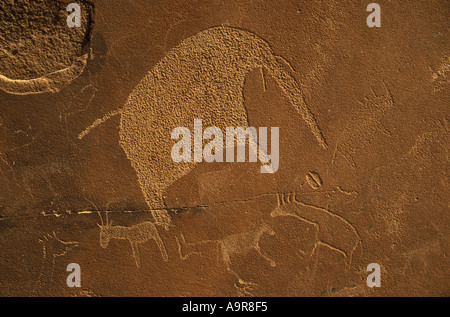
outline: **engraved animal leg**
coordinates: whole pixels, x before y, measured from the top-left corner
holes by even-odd
[[[316,242],[316,243],[314,246],[312,251],[311,252],[310,258],[313,263],[312,264],[312,272],[313,276],[311,277],[315,277],[317,270],[318,261],[319,257],[319,253],[318,249],[319,243]]]
[[[268,263],[269,261],[269,263],[271,267],[275,267],[276,265],[276,264],[273,260],[263,253],[262,252],[258,244],[255,248],[262,258],[264,258]]]
[[[177,242],[179,254],[181,259],[184,260],[186,260],[190,255],[189,251],[185,256],[183,253],[183,249],[185,249],[187,245],[183,234],[180,234],[180,239],[177,238],[179,237],[175,237],[176,242]],[[180,241],[181,239],[181,243]]]
[[[341,150],[341,153],[347,161],[352,167],[356,169],[356,163],[354,161],[352,154],[347,151],[343,152]]]
[[[252,296],[254,295],[250,292],[258,285],[254,283],[242,280],[238,274],[232,269],[231,268],[231,259],[229,254],[225,248],[224,244],[221,240],[218,244],[218,253],[222,255],[222,259],[226,267],[226,270],[236,279],[235,286],[240,297],[247,296]]]
[[[349,257],[348,255],[348,260],[347,269],[350,270],[353,258],[353,255],[356,250],[360,244],[362,247],[362,243],[360,239],[355,245],[353,249],[350,252]]]
[[[132,248],[133,254],[134,259],[135,258],[136,265],[139,269],[140,267],[140,257],[138,248],[137,243],[133,243],[130,239],[130,243]]]
[[[201,256],[203,255],[199,252],[195,251],[188,251],[190,244],[187,243],[185,239],[184,234],[180,233],[180,238],[176,237],[175,238],[178,245],[178,249],[180,257],[183,260],[185,260],[190,256],[194,254],[196,254]]]
[[[156,228],[154,228],[153,237],[159,248],[162,256],[165,262],[168,262],[168,256],[164,245],[162,239],[161,239],[159,234]]]
[[[220,243],[216,240],[205,240],[200,242],[194,243],[190,243],[186,242],[184,234],[180,233],[180,238],[176,237],[175,238],[177,242],[180,257],[182,260],[186,260],[188,258],[192,255],[197,255],[203,257],[203,253],[210,254],[212,250],[217,256],[217,262],[220,263],[220,258],[221,254]]]
[[[238,296],[241,297],[250,297],[254,296],[252,292],[258,285],[255,283],[247,281],[242,280],[237,273],[228,267],[227,269],[233,276],[236,280],[237,282],[234,283],[234,285],[237,290]]]

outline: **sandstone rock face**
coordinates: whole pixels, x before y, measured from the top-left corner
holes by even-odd
[[[84,15],[80,16],[82,23],[80,27],[68,27],[67,20],[67,6],[69,2],[46,0],[29,1],[11,0],[1,2],[0,21],[1,30],[0,35],[1,54],[0,63],[1,74],[0,81],[0,88],[10,93],[17,94],[27,94],[59,91],[63,86],[69,83],[82,72],[85,67],[93,23],[93,5],[87,2],[80,2],[79,6]]]
[[[448,2],[441,0],[423,2],[380,2],[382,27],[368,28],[366,6],[359,1],[257,1],[106,1],[2,0],[0,9],[0,296],[448,296],[448,159],[449,130],[448,113]],[[171,157],[173,128],[184,127],[194,131],[194,119],[203,119],[203,129],[214,126],[223,131],[228,127],[279,127],[279,169],[274,173],[261,173],[261,162],[174,162]],[[381,287],[367,287],[368,264],[379,263],[381,270]],[[80,6],[81,26],[69,28],[66,6],[73,1]],[[66,286],[68,264],[77,263],[81,270],[81,287]]]

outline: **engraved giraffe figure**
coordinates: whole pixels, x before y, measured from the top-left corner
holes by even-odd
[[[195,166],[195,162],[175,163],[170,156],[173,143],[170,132],[177,127],[192,127],[194,119],[202,118],[204,126],[217,126],[223,131],[227,127],[238,127],[247,128],[249,124],[243,93],[246,76],[254,69],[266,69],[269,75],[273,77],[311,131],[320,145],[325,149],[327,144],[322,132],[304,99],[301,87],[282,62],[283,58],[276,56],[269,44],[262,38],[246,30],[225,26],[218,26],[209,28],[187,38],[167,53],[140,82],[129,96],[124,106],[96,120],[77,136],[81,140],[94,128],[116,115],[120,115],[119,142],[137,175],[139,183],[147,204],[156,222],[163,225],[167,231],[171,221],[164,199],[164,193],[175,181],[190,172]]]
[[[168,262],[168,256],[163,242],[158,232],[154,223],[147,221],[129,227],[123,226],[112,226],[112,221],[109,222],[106,214],[106,226],[101,217],[102,223],[97,225],[100,227],[100,244],[102,248],[106,248],[108,246],[110,239],[119,239],[128,240],[131,245],[134,259],[138,268],[140,267],[140,256],[138,246],[138,244],[144,243],[153,238],[158,246],[165,263]],[[99,214],[101,218],[100,212]]]

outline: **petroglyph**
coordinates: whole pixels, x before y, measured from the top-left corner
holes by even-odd
[[[276,266],[275,262],[268,257],[262,253],[259,245],[259,241],[264,234],[274,235],[275,233],[264,221],[259,227],[251,231],[244,233],[240,234],[232,235],[220,240],[220,244],[221,248],[222,258],[229,268],[231,261],[230,257],[235,254],[244,254],[248,253],[251,249],[255,249],[272,267]]]
[[[61,257],[66,255],[70,250],[79,245],[79,242],[75,241],[64,241],[58,238],[55,232],[52,232],[52,234],[46,234],[43,238],[38,240],[43,246],[43,259],[50,259],[54,266],[56,257]]]
[[[53,274],[55,263],[56,258],[65,256],[70,250],[78,246],[80,242],[74,241],[64,241],[58,238],[54,230],[51,234],[47,234],[37,241],[42,245],[42,250],[43,256],[41,270],[34,289],[33,291],[36,292],[40,287],[49,285],[42,285],[42,279],[44,275],[44,272],[47,272],[46,277],[46,281],[49,283],[53,281]]]
[[[333,153],[332,164],[334,164],[337,153],[341,154],[353,168],[356,168],[356,164],[354,158],[357,153],[368,145],[371,139],[378,130],[390,136],[390,132],[384,127],[380,121],[386,111],[390,109],[394,104],[394,100],[387,86],[384,83],[385,93],[381,95],[377,95],[372,89],[372,95],[365,98],[363,102],[358,102],[362,108],[350,119],[336,143],[336,147]]]
[[[172,141],[169,135],[175,127],[187,127],[192,131],[194,119],[201,118],[205,126],[216,126],[223,131],[227,127],[241,127],[245,128],[249,126],[243,95],[244,82],[247,74],[252,70],[258,68],[265,68],[276,81],[306,123],[321,146],[326,149],[327,144],[323,135],[305,101],[300,86],[280,63],[267,42],[251,32],[231,27],[220,26],[207,29],[186,39],[173,49],[146,75],[129,96],[125,105],[121,110],[113,112],[96,121],[79,135],[79,139],[85,137],[88,132],[114,114],[121,114],[119,138],[121,145],[137,174],[139,182],[147,203],[151,210],[160,210],[151,212],[158,223],[169,223],[170,219],[166,211],[163,196],[166,189],[178,179],[186,174],[194,167],[195,163],[175,163],[171,158]]]
[[[76,59],[70,67],[51,73],[35,79],[24,80],[18,79],[10,79],[0,74],[0,89],[12,94],[23,95],[45,93],[54,93],[59,91],[66,85],[71,82],[82,73],[87,63],[88,58],[88,54],[86,54]]]
[[[297,200],[297,195],[294,193],[285,194],[281,193],[278,196],[278,205],[271,213],[271,217],[286,216],[292,216],[314,226],[316,231],[315,236],[316,241],[310,251],[305,253],[310,257],[315,255],[317,260],[317,251],[318,247],[323,246],[341,254],[345,257],[348,267],[351,265],[354,251],[362,242],[359,234],[354,226],[342,217],[322,207],[316,206]]]
[[[322,181],[319,174],[311,171],[306,175],[306,179],[308,183],[313,189],[317,189],[321,187],[322,185]]]
[[[179,247],[180,259],[185,260],[190,256],[195,254],[203,257],[203,253],[199,251],[192,251],[198,249],[203,249],[196,247],[206,244],[214,244],[218,246],[219,250],[218,254],[223,262],[227,265],[227,269],[229,269],[231,262],[231,256],[236,254],[240,255],[244,255],[254,248],[272,267],[276,266],[275,262],[261,252],[259,245],[259,241],[264,234],[274,235],[275,233],[264,221],[260,226],[248,232],[239,234],[231,235],[219,240],[206,240],[195,243],[187,243],[183,234],[180,235],[180,239],[176,238]]]
[[[237,273],[231,268],[232,262],[231,257],[235,255],[245,255],[252,250],[256,250],[261,257],[268,262],[271,267],[275,267],[276,263],[261,251],[259,244],[261,237],[265,234],[273,235],[276,233],[264,222],[263,222],[252,230],[244,233],[231,235],[219,240],[207,240],[196,243],[187,243],[183,234],[180,235],[180,239],[176,238],[178,245],[180,257],[182,260],[186,260],[190,256],[194,255],[203,256],[203,252],[212,247],[217,249],[218,259],[224,263],[227,271],[233,275],[237,279],[238,285],[234,285],[237,287],[239,295],[251,295],[251,291],[256,285],[255,283],[242,280]]]
[[[4,296],[249,296],[449,296],[448,278],[449,168],[450,131],[436,127],[449,119],[448,100],[450,52],[448,45],[448,1],[388,1],[381,3],[384,28],[368,30],[366,4],[359,1],[172,1],[0,0],[0,74],[12,81],[26,80],[22,93],[43,92],[19,95],[0,90],[0,294]],[[265,127],[279,127],[280,168],[273,176],[259,173],[260,161],[239,164],[214,162],[172,168],[165,141],[177,125],[192,130],[195,118],[203,120],[205,127]],[[75,59],[89,52],[86,1],[94,2],[97,13],[91,51],[82,74],[55,93],[39,79],[72,66]],[[272,71],[272,64],[295,80],[305,103],[329,145],[324,150]],[[276,234],[263,233],[255,247],[224,249],[227,240],[231,248],[244,234],[257,231],[264,221]],[[369,288],[366,283],[368,263],[380,263],[383,288]],[[81,28],[68,28],[66,6],[73,1],[81,5]],[[71,262],[81,266],[81,287],[67,287],[66,279],[76,275],[66,269]],[[150,228],[137,228],[141,222],[149,222],[162,241],[167,255],[166,263]],[[129,241],[133,227],[148,239],[140,244]],[[388,107],[382,114],[369,114],[375,104]],[[80,242],[66,252],[66,246],[54,238],[67,242]],[[167,212],[172,218],[172,224],[161,222]],[[109,242],[104,249],[101,244],[102,237]],[[223,23],[233,27],[212,28]],[[176,140],[168,140],[171,150]],[[252,246],[251,236],[244,245]]]
[[[234,284],[234,286],[236,289],[238,297],[243,297],[254,296],[252,292],[252,291],[259,285],[253,282],[245,281],[237,277],[238,279],[239,284]]]
[[[91,131],[91,129],[97,126],[115,116],[121,114],[122,110],[120,108],[119,110],[113,111],[101,118],[96,119],[92,125],[87,128],[81,133],[79,134],[78,138],[81,139]]]
[[[356,191],[352,191],[344,190],[341,186],[337,186],[336,188],[338,192],[339,192],[348,196],[356,196],[358,193]]]
[[[103,219],[99,213],[102,222],[101,226],[99,223],[100,231],[100,244],[102,248],[106,248],[108,246],[110,239],[121,239],[128,240],[131,245],[134,259],[137,267],[141,266],[138,244],[144,243],[151,239],[155,241],[161,253],[162,257],[165,262],[168,262],[168,256],[163,241],[162,241],[154,223],[150,222],[143,222],[130,227],[120,226],[112,226],[112,221],[108,223],[108,218],[106,213],[106,224],[103,223]]]

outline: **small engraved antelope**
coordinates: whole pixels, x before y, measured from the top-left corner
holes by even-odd
[[[97,225],[100,227],[100,244],[102,248],[106,248],[108,246],[110,239],[125,239],[130,242],[137,267],[140,268],[140,258],[138,244],[146,242],[152,238],[154,239],[160,250],[162,256],[165,262],[168,262],[168,256],[164,245],[154,223],[148,221],[137,224],[130,227],[122,226],[112,226],[112,221],[108,222],[108,218],[106,213],[106,226],[103,222],[103,220],[99,212],[102,223]]]
[[[257,251],[262,258],[268,262],[271,267],[275,267],[276,263],[261,251],[259,244],[260,239],[264,234],[275,235],[275,231],[263,221],[254,229],[244,233],[235,234],[227,236],[219,240],[206,240],[196,243],[187,243],[183,234],[180,235],[180,239],[176,238],[178,245],[181,260],[185,260],[191,255],[196,254],[202,256],[202,250],[205,251],[207,245],[211,246],[217,250],[217,256],[219,260],[222,260],[226,267],[226,270],[235,277],[238,283],[234,285],[237,288],[239,296],[252,296],[251,292],[257,285],[255,283],[241,279],[237,272],[234,271],[231,266],[232,262],[231,257],[235,255],[245,255],[253,249]]]
[[[274,261],[264,254],[261,251],[259,244],[261,237],[266,233],[270,235],[275,235],[275,232],[264,222],[262,222],[261,226],[255,229],[245,233],[232,235],[228,236],[223,239],[219,241],[220,252],[223,260],[227,266],[227,270],[231,270],[230,266],[231,262],[231,256],[235,254],[243,254],[248,253],[251,249],[255,249],[265,260],[269,262],[270,266],[275,267],[276,265]]]
[[[52,234],[48,233],[37,241],[42,245],[43,256],[40,274],[33,290],[33,294],[41,296],[44,294],[48,295],[48,289],[49,285],[54,282],[54,271],[56,263],[56,258],[66,256],[67,253],[74,248],[79,246],[79,242],[75,241],[64,241],[58,238],[55,232],[53,230]]]

